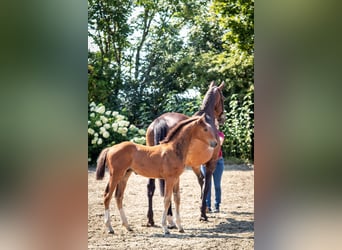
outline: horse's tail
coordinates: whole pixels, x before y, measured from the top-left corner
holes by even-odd
[[[97,160],[96,175],[96,180],[102,180],[104,176],[105,172],[106,162],[107,157],[107,153],[109,149],[110,148],[106,148],[102,150]]]
[[[154,128],[154,145],[156,145],[160,144],[160,141],[164,140],[169,130],[169,128],[165,120],[163,119],[158,119],[155,121]],[[165,180],[163,179],[159,179],[159,183],[160,191],[161,196],[164,196],[165,184]]]

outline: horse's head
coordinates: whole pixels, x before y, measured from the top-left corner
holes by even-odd
[[[195,121],[195,125],[196,127],[193,133],[194,137],[195,135],[197,139],[203,141],[203,142],[208,144],[210,147],[214,148],[217,146],[216,131],[210,124],[206,122],[205,115],[204,113],[203,115],[199,116],[199,118]]]
[[[225,119],[224,112],[224,98],[222,92],[222,91],[224,87],[224,82],[222,82],[220,86],[215,86],[214,81],[212,81],[202,103],[201,109],[198,113],[198,114],[202,114],[204,112],[208,115],[212,117],[213,119],[217,119],[220,123],[221,124],[223,123]]]
[[[223,123],[225,119],[224,108],[224,99],[222,91],[223,91],[224,86],[224,82],[222,82],[218,87],[214,87],[215,99],[215,103],[214,110],[215,120],[216,118],[221,125]]]

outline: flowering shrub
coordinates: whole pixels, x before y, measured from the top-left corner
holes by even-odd
[[[145,136],[146,132],[145,129],[140,129],[135,126],[128,121],[126,117],[120,114],[116,111],[106,110],[105,106],[101,104],[97,105],[93,102],[89,104],[88,119],[88,164],[92,165],[96,163],[96,159],[103,148],[111,146],[119,143],[123,141],[131,141],[140,144],[145,144]]]

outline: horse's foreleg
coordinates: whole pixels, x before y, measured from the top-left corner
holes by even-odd
[[[149,179],[147,186],[148,204],[148,211],[147,215],[148,221],[147,226],[154,226],[153,213],[152,203],[152,199],[154,194],[155,188],[155,179]]]
[[[131,170],[128,170],[125,175],[123,179],[118,183],[115,194],[116,201],[118,210],[119,210],[120,215],[122,223],[128,231],[132,231],[132,230],[128,224],[128,222],[124,212],[122,202],[124,194],[125,189],[127,184],[128,179],[130,176],[132,172]]]
[[[208,217],[206,215],[206,198],[208,194],[210,186],[212,174],[212,170],[211,172],[208,168],[205,173],[204,186],[201,199],[202,199],[201,211],[201,215],[200,220],[207,221],[208,219]]]
[[[184,230],[181,224],[180,213],[180,194],[179,181],[179,177],[173,189],[173,193],[175,205],[176,216],[176,224],[178,228],[179,232],[184,232]]]
[[[162,218],[162,227],[164,231],[164,234],[168,234],[170,233],[167,226],[166,220],[168,208],[169,208],[171,201],[172,192],[175,180],[165,180],[165,185],[164,204],[164,210]]]
[[[202,198],[202,192],[204,181],[204,176],[202,172],[201,171],[201,166],[195,166],[197,167],[192,167],[192,169],[196,176],[199,184],[200,185],[201,195],[201,200]]]

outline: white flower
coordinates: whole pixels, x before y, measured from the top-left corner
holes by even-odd
[[[133,124],[132,124],[129,126],[129,130],[134,131],[138,128]]]
[[[126,136],[128,129],[125,127],[121,127],[118,129],[118,133],[123,134],[121,135]]]
[[[91,158],[88,158],[88,162],[92,161],[91,160]]]
[[[140,135],[145,135],[145,133],[146,133],[144,129],[139,129],[138,132]]]
[[[93,102],[92,102],[88,105],[91,107],[95,107],[97,105]]]
[[[96,112],[102,114],[105,112],[105,106],[101,105],[102,106],[98,106],[96,109]]]
[[[96,143],[98,139],[98,137],[94,137],[94,138],[91,142],[92,144],[96,144]]]
[[[91,111],[95,111],[95,107],[91,107],[90,110]]]
[[[106,123],[105,125],[104,123],[104,128],[109,129],[110,128],[110,124]]]
[[[91,117],[95,117],[95,113],[91,113],[90,116]]]
[[[113,123],[112,126],[114,132],[115,130],[115,133],[118,129],[118,124],[117,123]]]
[[[93,135],[95,131],[91,128],[88,128],[88,133],[92,135]]]
[[[102,136],[105,138],[108,138],[110,135],[108,131],[104,131],[106,132],[103,132]]]
[[[101,121],[102,121],[104,124],[108,122],[108,119],[104,116],[100,116]]]
[[[100,127],[100,129],[99,133],[102,134],[107,130],[103,127]]]
[[[88,124],[89,126],[91,122],[88,120]]]
[[[98,137],[98,133],[96,132],[94,135],[94,137]]]
[[[98,145],[102,144],[103,141],[100,137],[97,142]]]
[[[119,113],[117,111],[113,111],[112,114],[113,117],[117,116]]]
[[[128,127],[129,126],[129,122],[124,120],[120,120],[119,122],[118,120],[118,125],[121,127]]]
[[[111,111],[109,110],[104,113],[108,116],[111,115]]]
[[[145,138],[143,137],[134,137],[132,141],[133,141],[139,144],[145,144]]]
[[[99,120],[94,123],[99,127],[102,126],[101,120],[100,122]]]
[[[122,115],[117,115],[116,118],[117,121],[120,121],[125,119],[126,118]]]

